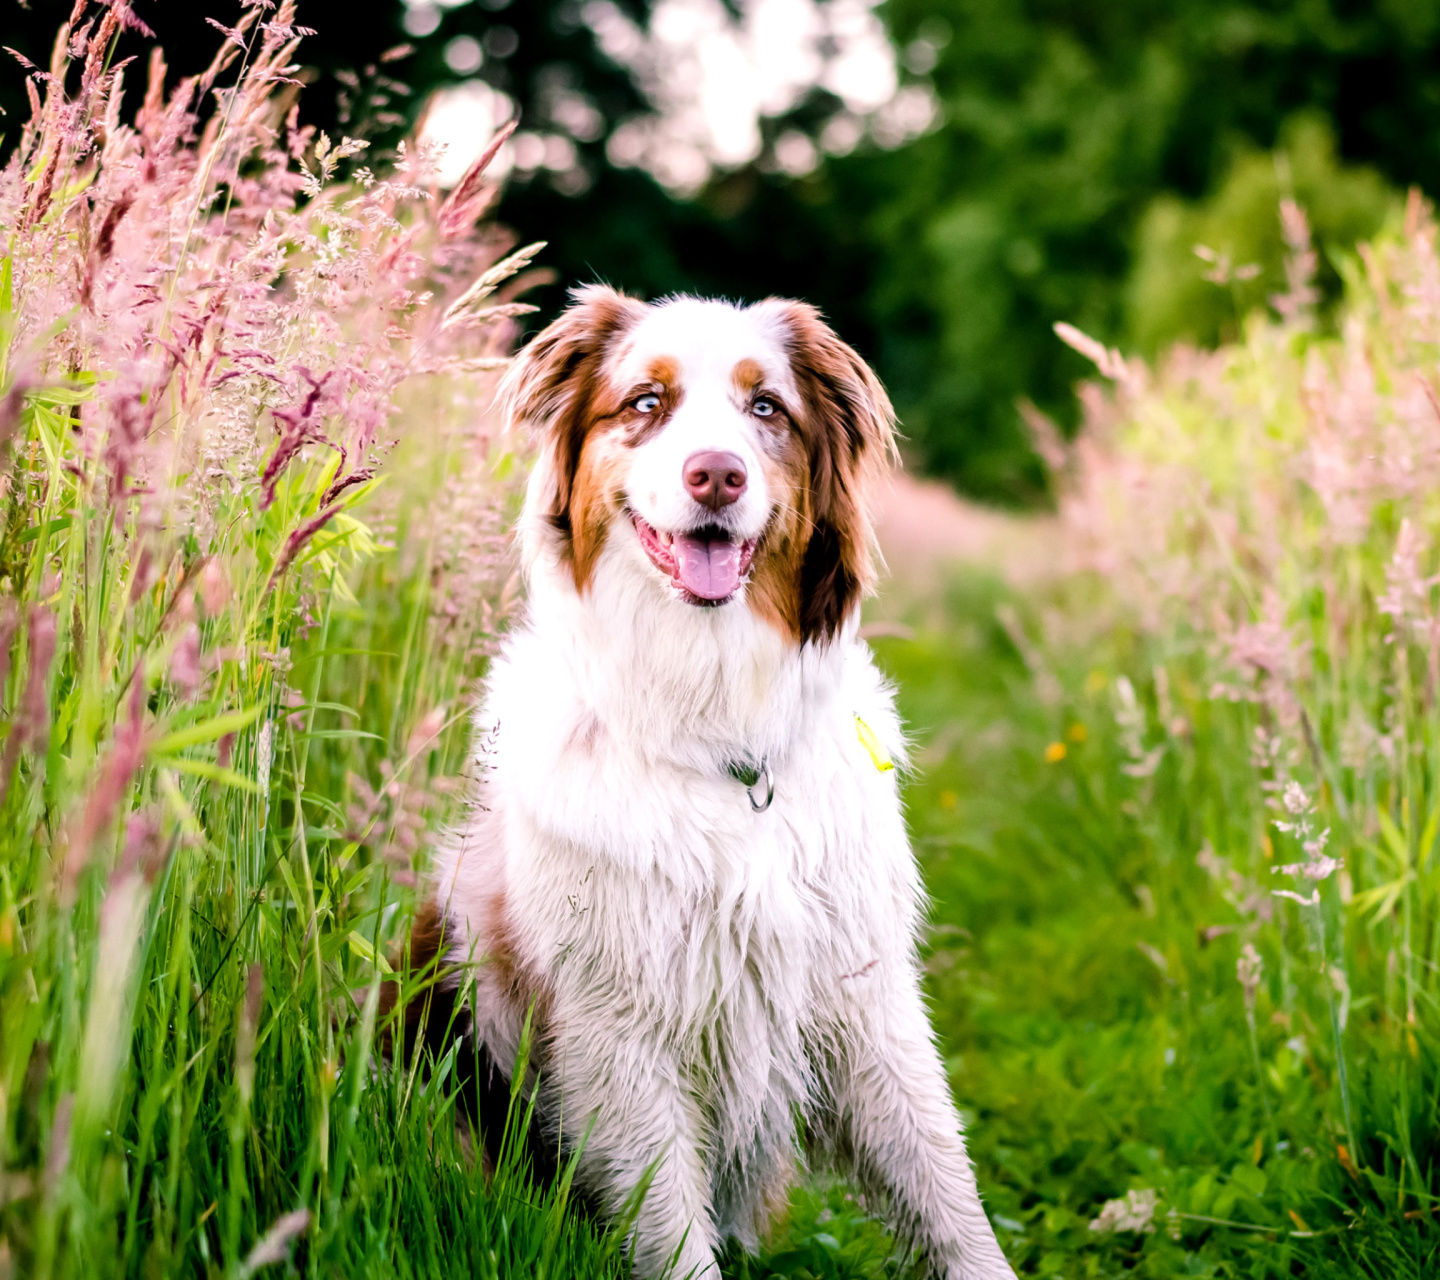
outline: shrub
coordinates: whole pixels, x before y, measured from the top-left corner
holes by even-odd
[[[1205,201],[1187,202],[1171,194],[1154,199],[1139,222],[1135,260],[1126,283],[1126,327],[1129,338],[1149,357],[1178,340],[1210,346],[1239,339],[1239,320],[1284,287],[1285,240],[1274,210],[1288,196],[1304,207],[1323,250],[1316,278],[1328,312],[1339,297],[1341,282],[1335,263],[1343,269],[1356,244],[1379,233],[1388,216],[1397,212],[1402,197],[1373,170],[1338,162],[1332,130],[1324,117],[1303,113],[1287,122],[1275,153],[1239,148],[1217,190]]]

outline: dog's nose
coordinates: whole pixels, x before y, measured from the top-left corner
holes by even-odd
[[[684,481],[686,489],[696,501],[716,511],[739,500],[745,490],[748,477],[744,463],[739,456],[731,452],[703,451],[690,455],[684,466]]]

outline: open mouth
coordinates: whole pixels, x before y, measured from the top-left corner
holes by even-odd
[[[729,599],[739,587],[750,567],[756,547],[756,539],[738,541],[725,529],[713,525],[673,534],[659,531],[633,512],[632,519],[641,544],[654,565],[676,585],[689,603],[704,606],[718,605]]]

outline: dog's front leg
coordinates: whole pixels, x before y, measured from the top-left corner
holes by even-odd
[[[716,1230],[712,1218],[709,1182],[702,1156],[702,1118],[672,1055],[624,1025],[598,1026],[593,1015],[557,1037],[559,1105],[567,1138],[573,1145],[584,1139],[579,1171],[586,1186],[599,1197],[606,1215],[617,1216],[652,1166],[656,1169],[635,1221],[632,1258],[635,1276],[709,1279],[715,1275]]]
[[[914,972],[877,975],[879,989],[855,1009],[835,1086],[841,1121],[862,1180],[885,1192],[904,1228],[911,1232],[943,1280],[1015,1280],[979,1199],[974,1175]]]

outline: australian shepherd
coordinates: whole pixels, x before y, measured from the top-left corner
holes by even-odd
[[[510,1074],[527,1017],[533,1019],[538,1116],[551,1147],[579,1153],[577,1176],[602,1214],[617,1214],[648,1175],[631,1242],[637,1276],[713,1274],[725,1238],[753,1248],[801,1160],[820,1155],[840,1160],[886,1204],[893,1224],[951,1280],[1013,1278],[983,1209],[926,1011],[915,947],[926,909],[895,780],[905,749],[892,694],[858,635],[859,604],[874,575],[867,499],[894,455],[892,408],[874,374],[807,304],[772,299],[747,307],[683,296],[648,305],[605,287],[589,287],[521,352],[503,387],[511,420],[532,430],[540,445],[519,529],[529,609],[491,670],[476,725],[477,793],[469,818],[437,856],[428,904],[412,934],[412,966],[435,957],[465,1012],[458,1028],[496,1083]]]

